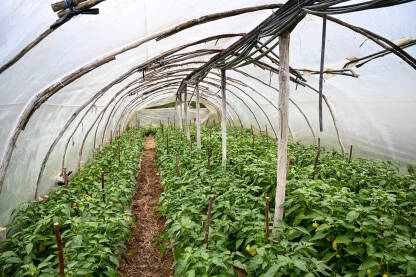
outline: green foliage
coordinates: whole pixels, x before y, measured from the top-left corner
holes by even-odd
[[[413,276],[416,271],[416,177],[412,175],[401,176],[392,163],[354,158],[350,164],[347,158],[333,151],[322,150],[316,176],[312,179],[313,165],[317,149],[315,145],[309,147],[296,143],[288,144],[291,161],[287,185],[284,223],[275,231],[280,235],[269,244],[265,244],[265,197],[270,196],[270,215],[273,216],[276,181],[276,141],[257,134],[253,150],[251,131],[234,128],[228,128],[227,171],[221,169],[221,135],[219,126],[215,124],[210,137],[209,126],[202,128],[202,149],[196,148],[195,128],[191,126],[191,136],[194,143],[191,151],[190,144],[180,132],[171,128],[165,128],[165,134],[169,131],[169,154],[166,153],[166,140],[162,139],[161,129],[157,134],[158,164],[163,176],[162,183],[164,190],[159,203],[160,213],[167,217],[167,227],[160,240],[175,238],[175,254],[176,276],[237,276],[232,267],[244,269],[250,276],[380,276],[384,274],[391,276]],[[204,228],[210,195],[215,195],[209,238],[209,249],[205,247]],[[207,146],[212,149],[211,170],[207,169]],[[179,158],[180,176],[176,176],[175,152]]]
[[[14,213],[14,217],[8,228],[16,231],[0,247],[7,250],[0,255],[0,268],[2,276],[56,276],[60,273],[57,268],[58,260],[56,240],[53,228],[54,222],[59,222],[62,241],[64,245],[65,271],[66,276],[83,276],[87,275],[102,276],[117,276],[118,255],[125,251],[124,241],[129,239],[131,224],[134,224],[130,212],[126,207],[130,206],[130,200],[135,191],[137,165],[141,154],[143,130],[136,130],[131,146],[129,144],[129,133],[125,132],[122,136],[103,148],[100,154],[100,158],[96,157],[87,163],[74,177],[67,187],[57,187],[49,193],[49,200],[38,203],[34,201],[21,205]],[[106,203],[103,203],[101,184],[101,171],[105,171],[105,181]],[[118,162],[117,140],[120,140],[121,150],[121,165]]]

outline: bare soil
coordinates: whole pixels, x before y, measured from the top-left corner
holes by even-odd
[[[172,269],[173,257],[171,249],[166,249],[163,256],[156,244],[156,240],[161,233],[163,229],[166,219],[158,217],[155,206],[163,190],[160,183],[160,177],[157,170],[156,159],[156,145],[154,136],[149,136],[144,139],[144,150],[142,154],[141,161],[135,194],[132,201],[132,214],[136,222],[136,226],[131,232],[131,238],[127,243],[127,254],[122,257],[119,270],[123,273],[121,276],[150,277],[165,277],[174,275],[174,270]]]

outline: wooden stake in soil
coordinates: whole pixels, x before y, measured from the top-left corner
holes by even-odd
[[[119,166],[121,162],[120,151],[120,142],[118,139],[118,160]]]
[[[64,186],[67,186],[68,182],[68,180],[67,169],[65,168],[64,167],[62,171],[62,175],[64,182]]]
[[[255,138],[254,133],[252,128],[252,147],[254,150],[255,142]]]
[[[313,180],[315,178],[317,166],[318,164],[321,151],[321,150],[319,147],[315,158],[314,164],[314,168],[312,176]]]
[[[269,137],[268,139],[268,133],[267,124],[265,126],[266,138],[267,144],[268,142]]]
[[[348,162],[351,163],[352,158],[353,146],[354,145],[350,145],[349,159]]]
[[[210,168],[210,164],[211,152],[211,148],[208,146],[207,150],[208,154],[207,152],[208,156],[208,161],[207,166],[209,170]]]
[[[209,243],[208,236],[209,238],[209,227],[211,219],[212,206],[213,204],[214,196],[210,196],[209,206],[207,214],[207,220],[205,228],[205,235],[206,249],[208,249]]]
[[[103,202],[106,203],[105,187],[104,176],[104,171],[101,171],[101,181],[102,185],[103,197]]]
[[[178,154],[177,151],[175,156],[176,158],[176,174],[179,178],[179,163],[178,158]]]
[[[286,179],[288,179],[289,170],[290,166],[291,159],[291,155],[289,153],[287,165],[287,169],[286,174],[287,172],[286,176]]]
[[[129,131],[129,146],[131,146],[131,136],[132,138],[131,132],[131,128]]]
[[[169,154],[169,140],[168,133],[166,133],[166,153]]]
[[[59,228],[59,224],[60,223],[56,222],[54,224],[54,229],[56,237],[57,243],[58,252],[59,258],[59,266],[60,276],[64,276],[64,265],[63,250],[61,238]]]
[[[280,92],[278,98],[279,117],[280,123],[280,132],[278,140],[277,176],[277,182],[275,198],[275,210],[273,226],[278,228],[280,225],[280,221],[283,220],[284,209],[281,205],[284,203],[285,199],[287,168],[287,145],[289,129],[289,105],[290,87],[289,80],[290,82],[289,63],[289,55],[290,33],[286,32],[279,36],[279,53],[280,59],[279,82],[279,88]],[[273,235],[277,237],[277,235],[274,228]]]
[[[112,130],[110,130],[110,144],[112,144],[112,139],[113,135],[112,134]]]
[[[269,243],[269,197],[266,197],[265,214],[266,231],[266,243]]]

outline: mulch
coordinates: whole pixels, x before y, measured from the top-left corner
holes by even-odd
[[[141,163],[136,188],[136,193],[133,198],[131,207],[133,216],[136,222],[136,227],[131,230],[131,239],[126,243],[127,247],[127,254],[123,254],[119,269],[122,273],[122,276],[158,277],[173,276],[175,271],[172,269],[173,257],[172,250],[168,248],[162,255],[156,243],[157,238],[162,232],[166,219],[158,217],[155,206],[163,190],[160,183],[160,177],[157,170],[156,159],[156,145],[154,136],[149,136],[144,139],[144,145],[145,149],[142,154]]]

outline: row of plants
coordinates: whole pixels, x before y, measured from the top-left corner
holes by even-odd
[[[349,162],[347,157],[336,152],[322,148],[315,176],[311,178],[318,146],[307,146],[297,143],[289,143],[288,150],[291,157],[286,191],[285,214],[281,227],[275,229],[278,236],[266,243],[265,228],[265,197],[270,197],[270,215],[273,216],[276,181],[276,164],[277,148],[275,140],[268,139],[262,134],[256,135],[253,148],[251,130],[228,127],[227,171],[221,169],[221,134],[219,125],[202,127],[202,149],[196,147],[195,127],[191,125],[191,144],[179,130],[168,127],[157,131],[158,165],[163,177],[162,182],[164,190],[159,203],[160,214],[168,218],[166,228],[159,241],[174,238],[176,276],[236,276],[236,268],[242,269],[251,276],[416,276],[416,175],[400,175],[394,163],[357,158]],[[215,196],[209,233],[209,246],[204,245],[205,225],[210,196]],[[209,169],[207,154],[209,147],[212,152]],[[179,161],[179,177],[176,168],[176,154]]]
[[[63,251],[65,262],[65,276],[118,276],[119,255],[126,251],[124,241],[128,240],[130,235],[130,229],[135,223],[128,208],[132,197],[135,192],[137,166],[143,148],[142,139],[145,131],[141,129],[129,129],[111,143],[103,147],[102,151],[90,160],[74,177],[67,186],[57,187],[49,192],[48,200],[26,202],[14,211],[13,218],[8,227],[9,232],[7,240],[0,244],[3,251],[0,255],[0,268],[1,276],[59,276],[57,244],[53,224],[58,221],[64,247]],[[101,185],[101,171],[104,172],[106,202],[103,201],[103,191]],[[118,158],[118,143],[120,147],[120,164]]]

